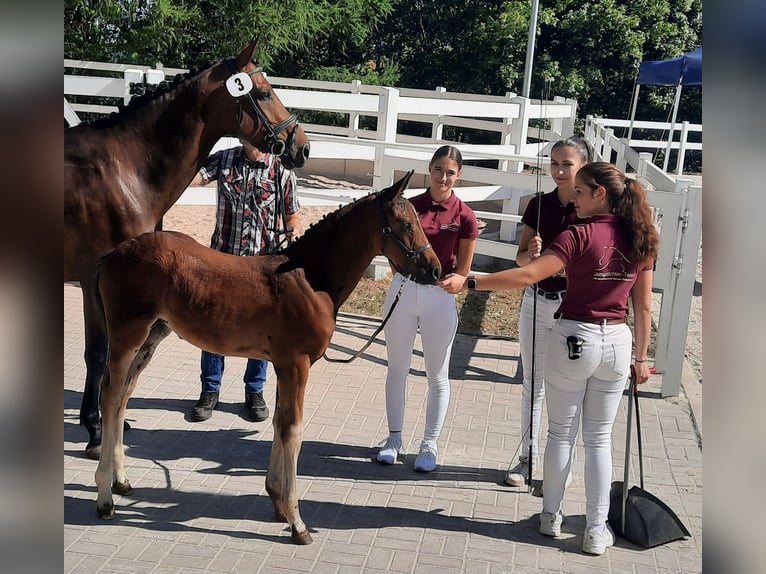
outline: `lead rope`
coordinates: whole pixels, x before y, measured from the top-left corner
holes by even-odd
[[[323,355],[323,357],[326,361],[336,363],[349,363],[360,356],[372,343],[378,334],[380,333],[391,316],[399,301],[404,286],[410,278],[410,275],[403,275],[404,280],[400,286],[391,307],[383,320],[364,346],[352,356],[350,358],[342,359],[328,357],[326,351]]]

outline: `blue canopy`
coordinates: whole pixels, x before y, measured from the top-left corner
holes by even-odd
[[[640,85],[652,85],[675,86],[679,84],[686,86],[702,86],[702,46],[688,53],[676,58],[654,61],[645,61],[641,63],[636,83]]]

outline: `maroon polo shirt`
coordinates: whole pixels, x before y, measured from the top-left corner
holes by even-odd
[[[573,203],[562,204],[558,195],[558,187],[551,192],[539,196],[535,195],[530,201],[522,217],[522,223],[539,232],[542,240],[542,248],[541,253],[571,224],[585,221],[578,218]],[[567,287],[567,281],[565,277],[549,277],[538,282],[539,288],[549,292],[564,291]],[[540,228],[537,227],[537,214],[538,198],[540,198]]]
[[[628,313],[628,298],[640,272],[652,269],[652,265],[638,265],[629,260],[630,245],[620,229],[617,216],[613,214],[600,214],[588,218],[585,223],[572,226],[556,238],[547,250],[565,262],[568,286],[558,312],[586,318],[625,319]]]
[[[440,262],[442,269],[442,277],[454,271],[456,264],[457,249],[460,239],[474,239],[478,237],[478,222],[474,212],[471,208],[457,197],[454,191],[449,199],[441,203],[434,202],[428,189],[424,193],[410,199],[418,214],[422,227]]]

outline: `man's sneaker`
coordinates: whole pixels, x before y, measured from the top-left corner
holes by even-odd
[[[614,545],[614,534],[607,523],[599,527],[586,528],[583,539],[582,550],[586,553],[596,555],[602,555],[607,550],[605,549]]]
[[[505,478],[505,483],[511,486],[520,487],[525,485],[529,472],[529,461],[527,457],[520,457],[519,463],[508,471]]]
[[[252,422],[260,422],[266,420],[269,416],[269,410],[263,397],[263,392],[246,392],[245,407],[246,418]]]
[[[395,463],[402,448],[401,442],[394,439],[389,436],[381,450],[377,453],[376,458],[377,462],[384,464],[391,465]]]
[[[426,442],[424,440],[421,444],[420,450],[414,462],[414,470],[420,472],[432,472],[436,467],[437,450]]]
[[[219,398],[219,392],[202,392],[198,401],[189,413],[189,419],[196,422],[206,420],[210,418],[214,409],[216,408]]]
[[[554,537],[559,537],[561,533],[561,529],[564,519],[563,513],[560,509],[557,513],[550,513],[543,511],[540,514],[539,532],[544,535]]]

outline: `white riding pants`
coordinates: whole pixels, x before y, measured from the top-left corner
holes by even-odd
[[[581,420],[585,453],[586,522],[588,528],[601,526],[606,523],[609,507],[609,494],[612,477],[612,430],[629,374],[632,344],[631,332],[627,324],[605,325],[558,319],[555,323],[549,340],[546,375],[548,424],[548,437],[544,457],[544,511],[554,513],[561,509],[565,485]],[[583,340],[581,358],[573,360],[569,358],[566,340],[571,335]]]
[[[541,295],[535,295],[535,288],[531,286],[524,290],[519,319],[519,333],[523,380],[521,408],[521,430],[522,434],[521,457],[528,458],[530,442],[532,446],[532,456],[536,459],[538,455],[539,433],[543,402],[545,395],[545,368],[548,342],[554,323],[554,315],[561,303],[561,295],[556,299],[547,299]],[[535,313],[535,296],[537,300],[535,335],[535,352],[533,422],[530,439],[530,423],[532,394],[532,358],[533,346],[532,336]]]
[[[403,289],[398,303],[384,328],[388,361],[388,367],[385,390],[388,427],[390,432],[401,432],[404,418],[407,376],[409,372],[416,334],[420,330],[428,388],[424,439],[434,446],[441,432],[450,399],[449,362],[458,322],[455,297],[438,286],[418,284],[408,280]],[[384,315],[388,312],[404,279],[401,274],[396,273],[390,286],[384,306]]]

